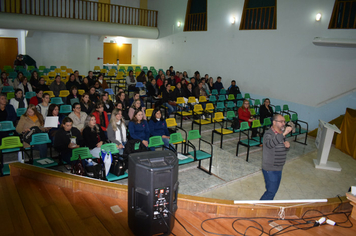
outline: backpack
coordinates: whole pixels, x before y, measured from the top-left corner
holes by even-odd
[[[234,117],[232,122],[231,126],[233,130],[237,130],[240,129],[240,123],[238,118]]]
[[[75,163],[72,163],[71,173],[77,175],[79,175],[84,176],[85,174],[85,169],[84,169],[80,155],[79,156],[79,157]]]

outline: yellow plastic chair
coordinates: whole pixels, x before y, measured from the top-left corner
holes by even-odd
[[[214,134],[220,135],[220,148],[222,148],[223,142],[223,136],[225,135],[234,133],[234,131],[226,128],[226,126],[224,129],[224,121],[226,121],[225,116],[224,118],[223,112],[216,112],[213,119],[214,125],[214,127],[212,131],[212,137],[211,142],[213,145],[214,139]],[[218,123],[219,123],[221,127],[219,128],[215,128],[215,124]]]
[[[94,71],[100,71],[101,70],[100,66],[94,66]]]
[[[151,117],[154,109],[146,109],[145,113],[146,117],[146,118],[148,121]]]
[[[171,89],[169,90],[174,91],[175,87],[176,86],[171,86]]]
[[[67,77],[67,72],[62,72],[60,73],[61,79],[66,79]]]
[[[101,69],[100,72],[104,74],[108,73],[107,72],[107,70],[105,69]]]
[[[53,71],[57,74],[60,74],[62,72],[61,69],[62,68],[57,68]]]
[[[55,78],[56,74],[56,72],[49,72],[48,75],[49,78]]]
[[[61,90],[59,94],[59,97],[66,97],[70,94],[69,90]]]
[[[85,90],[79,89],[78,92],[81,96],[82,95],[85,93]]]
[[[50,96],[50,98],[55,97],[54,93],[52,92],[54,91],[45,91],[42,93],[48,93]]]
[[[207,100],[205,96],[200,96],[199,99],[199,103],[203,102],[207,102]]]
[[[66,72],[67,68],[66,66],[62,66],[60,67],[61,71],[62,71]]]
[[[66,72],[70,74],[74,72],[73,71],[71,68],[67,68],[66,71]]]

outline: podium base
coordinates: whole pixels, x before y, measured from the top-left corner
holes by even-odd
[[[323,169],[337,171],[341,171],[342,169],[340,165],[338,164],[340,163],[328,161],[327,162],[326,164],[319,164],[318,160],[317,159],[313,159],[313,160],[315,167],[315,168],[319,169]]]

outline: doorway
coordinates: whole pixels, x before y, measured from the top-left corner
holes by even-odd
[[[125,44],[119,45],[116,43],[104,43],[103,62],[104,66],[106,64],[116,64],[118,58],[120,64],[131,64],[132,44]]]
[[[13,67],[14,66],[14,62],[18,53],[18,39],[16,38],[0,38],[0,49],[1,47],[0,54],[0,68],[2,69],[6,65]]]

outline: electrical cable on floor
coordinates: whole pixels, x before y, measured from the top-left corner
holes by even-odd
[[[168,210],[167,210],[170,215],[173,216],[173,217],[183,228],[189,235],[193,236],[194,235],[190,233],[185,227],[174,215],[175,214],[173,214]]]
[[[177,236],[172,232],[171,231],[171,230],[164,218],[162,213],[161,211],[160,216],[166,226],[168,231],[168,235],[173,234],[171,235]],[[165,235],[164,233],[163,235]]]

